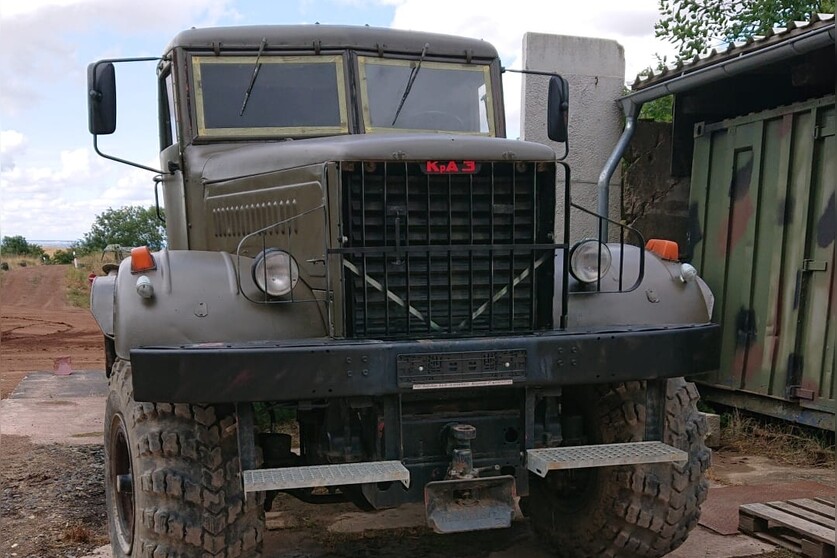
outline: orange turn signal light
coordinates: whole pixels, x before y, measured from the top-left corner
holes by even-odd
[[[679,247],[676,241],[660,239],[649,239],[646,244],[646,250],[654,253],[662,259],[672,261],[679,261]]]
[[[134,273],[142,272],[156,269],[156,264],[150,250],[147,246],[142,246],[131,249],[131,272]]]

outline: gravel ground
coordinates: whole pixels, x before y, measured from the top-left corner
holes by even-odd
[[[83,556],[95,548],[107,543],[103,481],[104,451],[101,445],[72,446],[62,445],[33,445],[25,437],[4,435],[2,441],[3,466],[0,470],[0,533],[0,555],[5,557],[72,558]]]

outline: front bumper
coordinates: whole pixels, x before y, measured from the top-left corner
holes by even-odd
[[[718,324],[697,324],[680,326],[575,332],[560,331],[520,336],[399,341],[349,340],[298,340],[271,342],[144,347],[131,350],[135,400],[183,403],[261,401],[293,401],[340,397],[386,396],[423,390],[450,390],[500,386],[536,388],[562,385],[604,383],[695,375],[718,368],[720,337]]]

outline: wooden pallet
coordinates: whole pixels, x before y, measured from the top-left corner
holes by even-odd
[[[739,506],[739,529],[743,532],[784,547],[809,558],[835,558],[835,498],[820,497],[811,499],[801,499],[763,503],[746,504]]]

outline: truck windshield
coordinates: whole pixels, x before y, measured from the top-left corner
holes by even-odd
[[[264,56],[196,56],[192,57],[198,129],[198,135],[202,137],[247,137],[327,135],[348,133],[348,114],[346,101],[343,60],[341,56]],[[246,96],[246,110],[241,110]]]
[[[360,56],[359,63],[363,116],[367,132],[383,132],[397,130],[436,131],[495,136],[489,73],[489,65],[444,63],[422,61],[396,120],[396,114],[402,102],[412,70],[419,61],[384,59]]]

